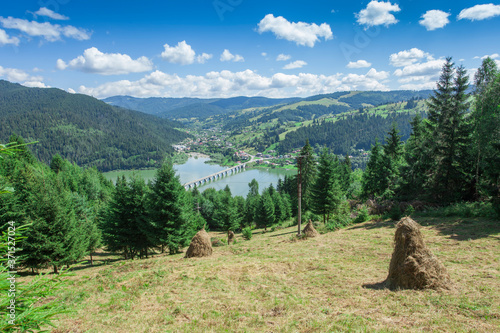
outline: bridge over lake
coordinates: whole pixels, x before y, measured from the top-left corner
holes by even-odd
[[[252,161],[250,161],[245,163],[234,166],[218,172],[195,180],[184,184],[183,186],[184,186],[186,190],[192,188],[196,186],[201,186],[201,185],[211,181],[214,181],[225,176],[227,176],[243,170],[246,169],[246,165]]]

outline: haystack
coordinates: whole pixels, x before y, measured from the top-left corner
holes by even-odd
[[[392,289],[449,289],[451,286],[450,278],[445,268],[442,264],[431,252],[426,246],[423,240],[422,235],[419,229],[420,225],[409,217],[405,217],[398,222],[396,227],[395,240],[395,246],[389,269],[389,274],[387,280],[388,287]]]
[[[227,243],[228,245],[232,242],[234,241],[235,235],[233,231],[228,231],[228,239]]]
[[[198,257],[204,257],[212,255],[212,246],[210,238],[207,232],[203,228],[193,237],[189,247],[186,253],[185,258]]]
[[[315,237],[319,235],[319,234],[314,227],[312,222],[310,219],[309,221],[305,227],[304,228],[302,232],[306,237]]]

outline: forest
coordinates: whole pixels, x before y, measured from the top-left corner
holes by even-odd
[[[0,140],[5,143],[13,133],[22,137],[28,142],[39,141],[30,147],[35,156],[42,161],[49,163],[53,155],[58,154],[83,167],[96,167],[102,171],[159,166],[166,156],[173,153],[171,145],[189,137],[186,133],[173,128],[183,125],[174,122],[138,112],[111,106],[90,96],[68,93],[58,89],[50,89],[30,88],[0,80]]]

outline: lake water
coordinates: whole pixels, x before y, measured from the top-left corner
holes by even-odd
[[[297,171],[277,168],[276,169],[266,168],[253,168],[233,174],[205,184],[199,187],[200,192],[210,188],[214,188],[218,190],[225,188],[228,184],[232,194],[246,197],[249,189],[248,184],[252,179],[256,179],[259,184],[260,191],[272,184],[276,187],[278,180],[286,175],[294,175]],[[204,163],[210,159],[201,157],[197,158],[190,157],[185,164],[179,165],[174,165],[177,174],[180,178],[181,183],[183,184],[223,170],[227,168],[222,166]],[[114,171],[103,173],[106,178],[115,181],[118,176],[124,175],[129,177],[134,173],[142,177],[147,181],[153,179],[155,175],[156,170],[142,170],[132,171],[129,170],[125,171]]]

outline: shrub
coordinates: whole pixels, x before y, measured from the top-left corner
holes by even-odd
[[[326,226],[327,229],[331,231],[350,225],[353,221],[353,220],[350,216],[350,208],[349,204],[346,200],[345,202],[341,203],[338,208],[336,213],[331,219],[327,221]]]
[[[226,245],[226,240],[224,239],[220,239],[216,237],[213,237],[212,236],[211,241],[213,247],[217,247]]]
[[[389,212],[389,216],[392,220],[397,221],[399,221],[402,217],[401,208],[400,210],[399,204],[395,203],[392,206],[390,211]]]
[[[242,234],[243,238],[247,239],[245,240],[249,240],[251,239],[253,234],[252,233],[252,229],[250,227],[246,227],[242,229]]]
[[[364,204],[359,211],[359,212],[356,218],[353,222],[356,223],[361,223],[366,221],[369,220],[369,213],[368,209]]]

